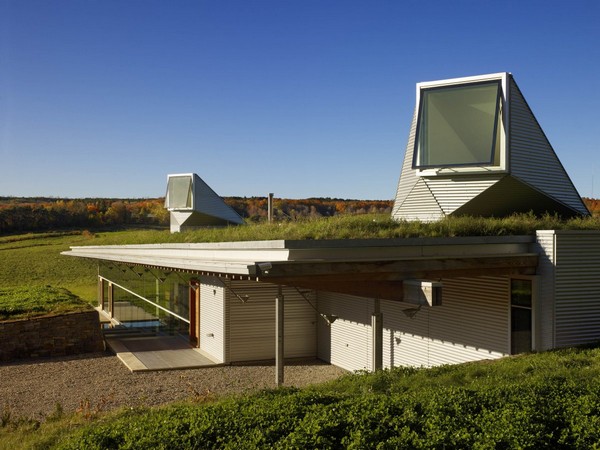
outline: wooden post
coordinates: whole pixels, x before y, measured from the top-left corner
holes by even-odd
[[[195,347],[200,347],[200,283],[196,280],[191,280],[189,290],[189,318],[190,322],[189,327],[189,339],[191,344]]]
[[[276,382],[277,386],[281,386],[284,381],[284,298],[281,285],[279,285],[276,300]]]

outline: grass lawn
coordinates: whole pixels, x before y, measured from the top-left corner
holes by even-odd
[[[25,287],[7,288],[0,288],[0,321],[27,318],[48,314],[60,314],[68,312],[82,311],[90,309],[90,305],[64,288],[57,288],[50,286],[23,286]]]

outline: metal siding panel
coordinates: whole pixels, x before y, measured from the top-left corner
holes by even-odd
[[[230,362],[273,359],[275,355],[275,300],[277,293],[277,285],[247,281],[227,281],[239,296],[249,295],[250,299],[246,302],[240,301],[231,291],[227,290],[227,300],[230,306],[229,314]],[[295,289],[284,288],[284,349],[286,358],[299,357],[316,357],[316,312]]]
[[[405,215],[400,211],[406,199],[408,198],[419,179],[416,175],[415,171],[412,166],[416,129],[417,111],[415,110],[413,114],[413,119],[411,125],[408,142],[406,148],[405,155],[398,184],[392,213],[392,217],[396,219],[404,219]]]
[[[600,232],[583,232],[556,233],[556,255],[555,259],[556,269],[555,289],[556,303],[556,343],[557,347],[585,344],[600,340]]]
[[[536,119],[515,82],[511,78],[510,87],[510,149],[509,153],[511,174],[543,192],[567,205],[582,214],[587,214],[587,210],[569,177]]]
[[[322,313],[335,315],[339,318],[331,325],[319,324],[320,343],[319,348],[319,358],[332,364],[350,371],[371,370],[371,314],[373,310],[373,300],[344,294],[318,291],[319,309]]]
[[[382,301],[382,309],[384,320],[384,366],[388,367],[404,365],[429,367],[439,365],[502,357],[508,353],[508,279],[499,277],[465,278],[443,279],[443,306],[422,309],[411,319],[402,312],[407,306],[391,301]]]
[[[555,347],[555,337],[554,333],[555,321],[555,289],[554,285],[555,281],[554,261],[555,255],[555,238],[554,231],[545,231],[536,231],[537,239],[537,250],[540,256],[537,270],[537,274],[540,278],[536,309],[539,315],[539,319],[536,324],[539,330],[538,335],[541,341],[538,346],[538,350],[547,350]]]
[[[438,204],[424,180],[419,178],[418,181],[410,192],[408,196],[399,208],[397,212],[397,217],[406,220],[435,221],[444,217],[444,213]]]
[[[239,224],[243,223],[243,219],[228,205],[224,201],[221,197],[216,194],[212,188],[207,184],[196,174],[194,177],[194,210],[210,216],[216,217],[230,222]]]
[[[223,285],[217,278],[211,277],[200,277],[200,348],[215,358],[220,362],[225,362],[225,298]]]
[[[427,178],[425,182],[445,214],[450,214],[477,196],[500,180],[505,175],[501,174],[488,174],[484,175],[465,175],[453,177],[445,177]]]

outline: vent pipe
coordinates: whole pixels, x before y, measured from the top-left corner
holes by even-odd
[[[268,222],[271,223],[273,222],[273,198],[274,194],[273,193],[269,193],[268,196]]]

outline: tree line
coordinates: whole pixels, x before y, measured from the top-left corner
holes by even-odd
[[[144,199],[126,199],[96,198],[74,199],[0,197],[0,234],[73,228],[97,228],[121,226],[153,226],[166,227],[169,223],[169,213],[164,207],[164,198]],[[274,203],[274,216],[277,221],[294,220],[311,217],[327,217],[344,214],[390,213],[393,202],[386,200],[362,200],[331,198],[279,199],[275,198]],[[263,197],[225,197],[224,201],[246,220],[252,222],[266,221],[268,213],[267,199]],[[585,204],[594,216],[600,215],[600,199],[582,198]]]
[[[146,199],[112,199],[98,198],[72,199],[0,197],[0,234],[73,228],[97,228],[121,226],[169,226],[169,213],[164,207],[164,198]],[[383,200],[354,200],[331,198],[311,198],[302,200],[294,199],[274,199],[274,217],[278,220],[295,220],[308,217],[325,217],[343,214],[386,213],[391,211],[392,202]],[[262,197],[225,197],[224,201],[246,220],[256,222],[267,220],[268,210],[267,199]]]

